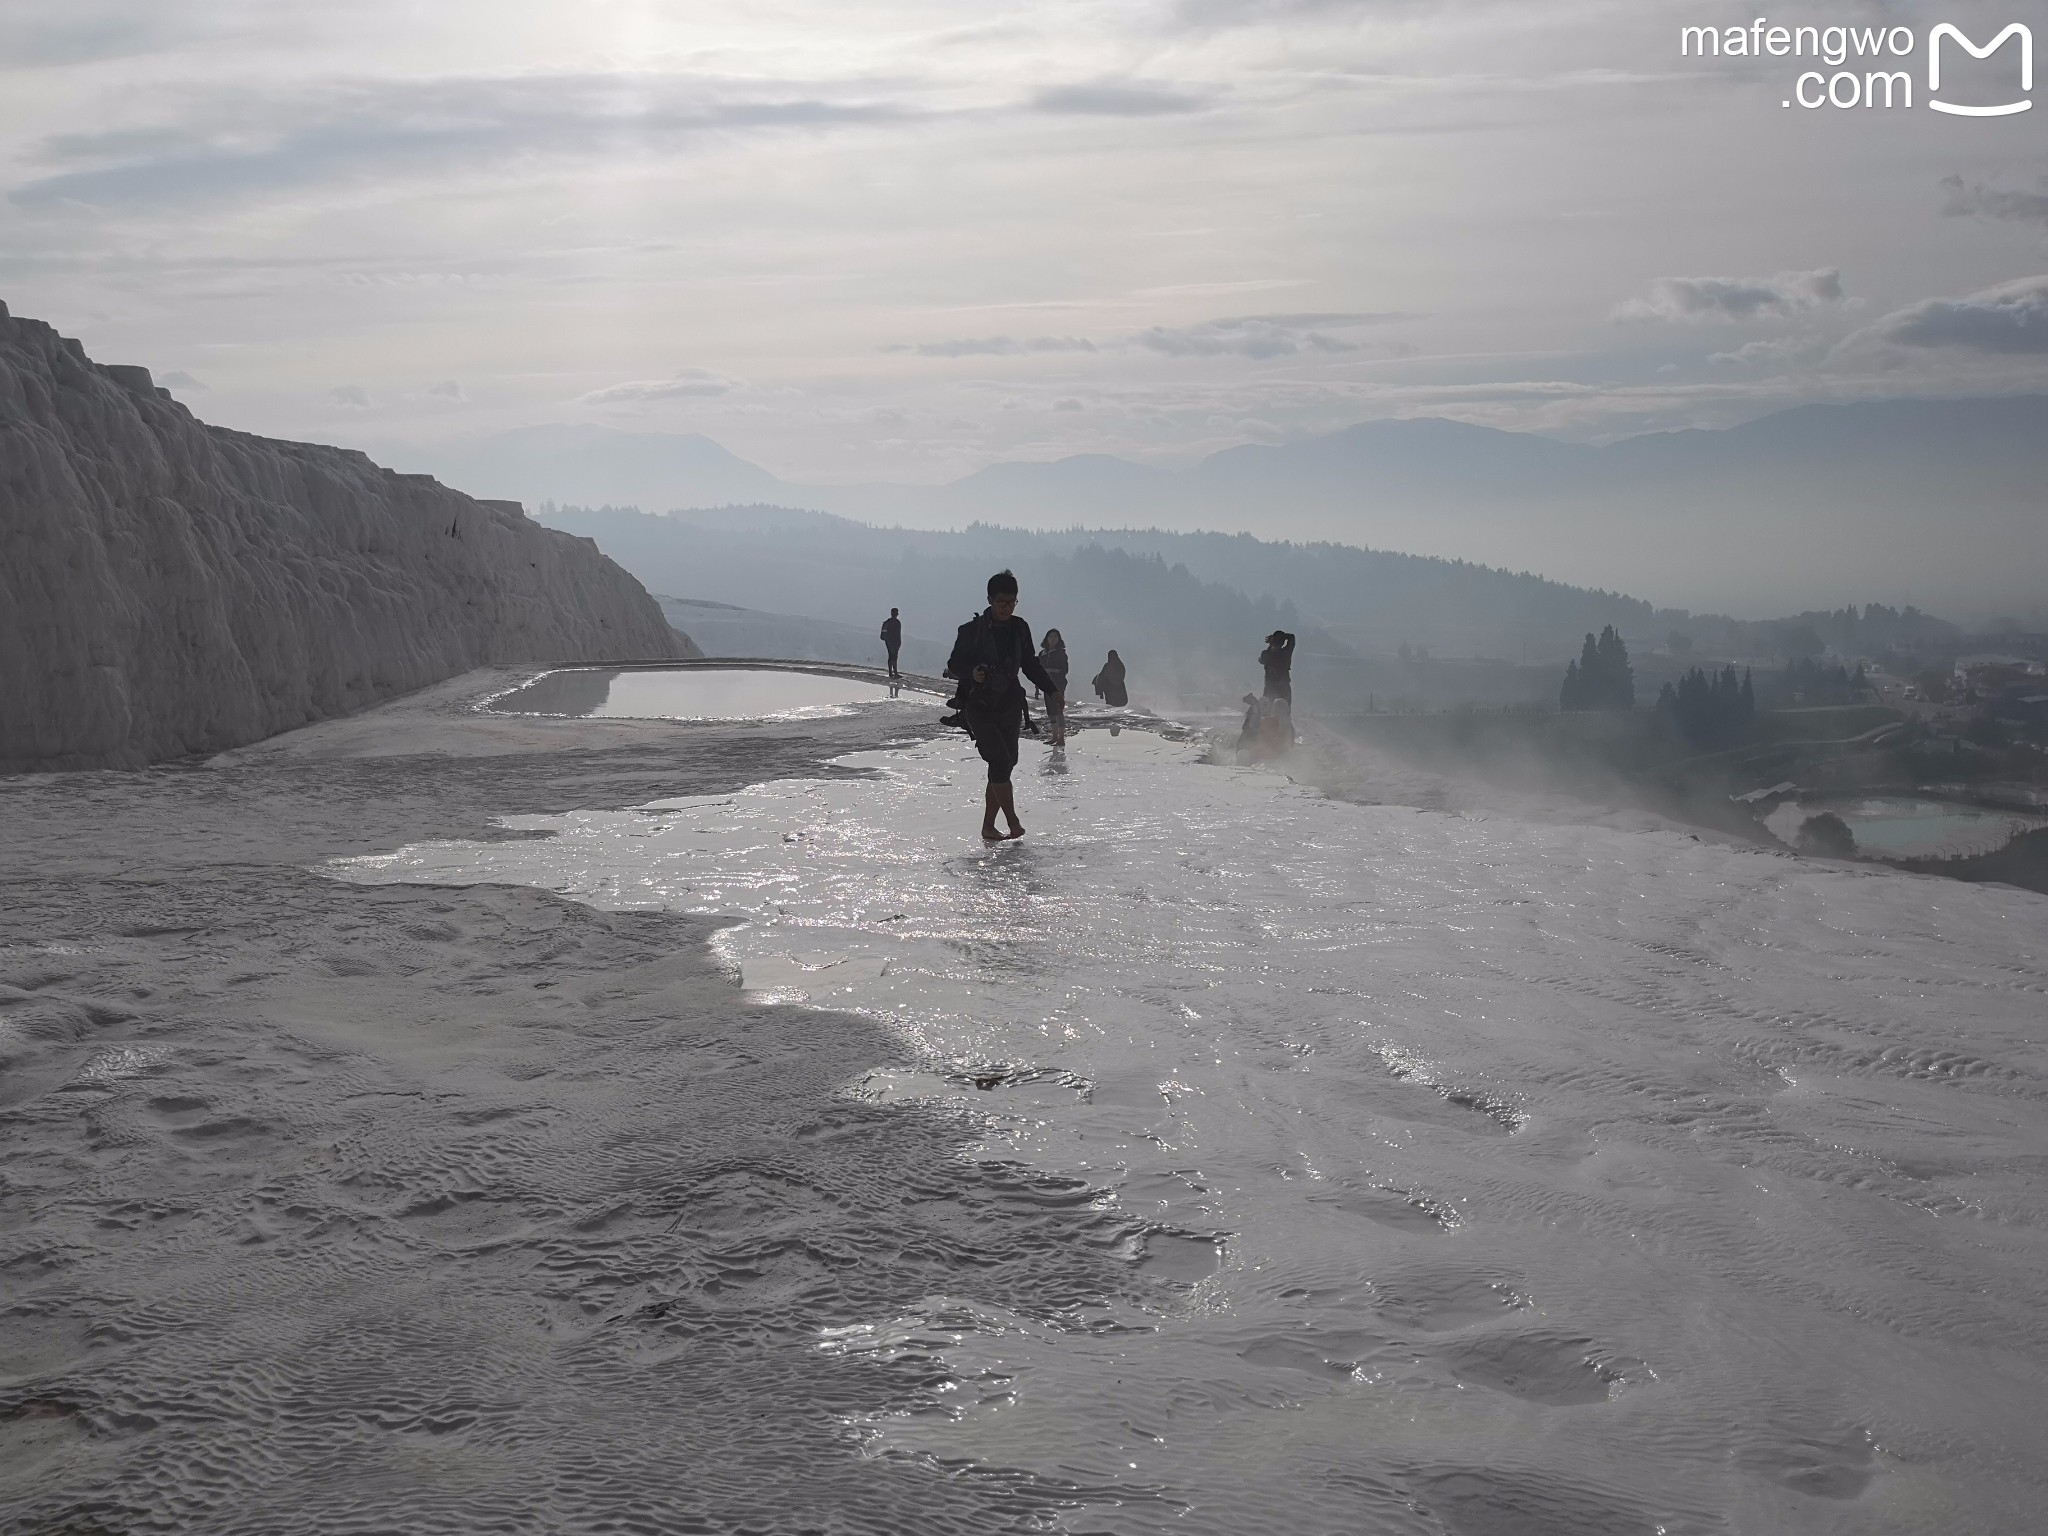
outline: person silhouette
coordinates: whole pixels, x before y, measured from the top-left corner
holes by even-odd
[[[1125,665],[1115,649],[1110,649],[1103,667],[1092,680],[1092,685],[1098,696],[1109,706],[1120,708],[1128,705]]]
[[[1265,673],[1264,697],[1284,699],[1291,703],[1291,662],[1296,642],[1296,635],[1276,629],[1267,639],[1267,645],[1259,658]]]
[[[887,673],[892,678],[899,677],[898,659],[902,637],[902,626],[898,609],[892,607],[889,617],[883,621],[879,635],[885,644],[887,655]]]
[[[959,682],[960,716],[988,768],[982,835],[989,842],[1019,838],[1025,830],[1017,813],[1011,776],[1019,758],[1019,739],[1025,711],[1025,696],[1020,673],[1042,689],[1050,708],[1063,704],[1063,691],[1040,663],[1028,623],[1017,614],[1018,582],[1007,568],[988,578],[988,609],[959,627],[945,674]],[[1009,831],[998,830],[998,814],[1007,820]]]
[[[1069,677],[1069,659],[1063,638],[1057,628],[1047,629],[1038,657],[1041,666],[1057,686],[1058,693],[1046,696],[1046,709],[1049,743],[1055,748],[1062,747],[1065,737],[1064,695]]]

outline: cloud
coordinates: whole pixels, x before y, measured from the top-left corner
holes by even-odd
[[[1921,349],[1946,349],[1992,355],[2025,356],[2048,354],[2048,275],[2038,275],[1976,292],[1961,298],[1932,297],[1885,316],[1844,343],[1844,348],[1874,344]]]
[[[350,409],[369,409],[372,403],[368,392],[358,385],[339,385],[329,389],[327,397],[331,404]]]
[[[17,206],[171,206],[257,197],[307,185],[387,179],[399,174],[485,167],[516,161],[661,153],[706,136],[753,132],[816,130],[905,120],[918,114],[896,103],[743,93],[740,87],[689,77],[619,73],[345,83],[288,97],[215,93],[192,101],[183,120],[103,132],[54,135],[41,140],[34,157],[57,170],[14,189],[8,196]]]
[[[459,382],[451,379],[426,386],[425,393],[428,395],[460,402],[467,398]]]
[[[197,378],[183,371],[172,371],[160,376],[158,382],[164,387],[195,392],[205,392],[208,387]]]
[[[1236,356],[1263,359],[1309,352],[1336,353],[1360,350],[1361,344],[1334,336],[1329,332],[1407,318],[1395,313],[1352,312],[1286,314],[1227,317],[1182,327],[1156,326],[1140,331],[1131,339],[1134,346],[1171,356]]]
[[[1733,322],[1782,317],[1823,306],[1841,304],[1845,298],[1838,268],[1781,272],[1770,278],[1662,277],[1654,280],[1647,295],[1627,301],[1614,311],[1613,319],[1624,321],[1710,321]]]
[[[1368,12],[1412,12],[1427,8],[1426,0],[1178,0],[1170,13],[1170,20],[1180,26],[1203,30],[1219,30],[1318,18],[1333,18],[1348,22]]]
[[[176,7],[159,0],[71,0],[63,6],[30,7],[0,12],[0,66],[76,65],[157,52],[190,40],[197,29],[189,7]]]
[[[1942,213],[1952,217],[1978,217],[2002,222],[2033,223],[2048,227],[2048,192],[2007,191],[1987,187],[1979,183],[1966,184],[1958,174],[1940,180],[1946,194]]]
[[[1311,312],[1227,317],[1177,327],[1153,326],[1120,340],[1100,342],[1081,336],[1020,338],[1005,335],[889,345],[884,351],[934,357],[1007,356],[1067,352],[1093,353],[1139,350],[1174,356],[1238,356],[1260,359],[1308,353],[1338,353],[1362,350],[1361,344],[1329,333],[1413,317],[1399,312]]]
[[[1051,337],[1019,338],[1008,336],[991,336],[978,338],[961,338],[913,344],[905,343],[892,344],[883,350],[894,353],[912,353],[920,356],[950,358],[973,356],[1017,356],[1036,353],[1071,352],[1093,352],[1098,350],[1094,342],[1084,337]]]
[[[685,369],[667,379],[623,382],[592,391],[578,398],[578,404],[601,405],[642,402],[674,398],[711,397],[727,394],[736,387],[735,381],[707,370]]]
[[[1730,351],[1711,353],[1708,360],[1711,364],[1740,366],[1780,366],[1811,359],[1826,350],[1825,343],[1816,337],[1800,335],[1753,340]]]
[[[1030,100],[1032,109],[1043,113],[1134,117],[1182,114],[1204,111],[1212,102],[1208,96],[1148,82],[1106,79],[1041,89]]]

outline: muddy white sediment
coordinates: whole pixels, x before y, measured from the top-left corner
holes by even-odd
[[[1068,1494],[1028,1518],[1079,1531],[1349,1530],[1552,1536],[1568,1533],[2023,1530],[2047,1490],[2043,1202],[2047,901],[2026,893],[1819,864],[1648,831],[1334,803],[1259,771],[1199,767],[1186,746],[1087,732],[1060,774],[1024,776],[1025,841],[988,850],[972,836],[979,767],[955,738],[847,758],[868,777],[796,777],[614,810],[509,819],[510,841],[420,843],[326,867],[351,881],[543,887],[604,913],[701,913],[740,919],[716,943],[760,1002],[880,1029],[901,1053],[834,1084],[842,1105],[948,1116],[971,1141],[946,1155],[958,1168],[1012,1167],[1101,1219],[1091,1237],[1131,1280],[993,1298],[985,1280],[1056,1263],[1073,1231],[988,1229],[938,1264],[925,1293],[819,1326],[805,1342],[822,1369],[866,1364],[896,1384],[885,1400],[834,1414],[879,1477],[913,1468]],[[917,1217],[917,1190],[861,1208],[819,1205],[741,1156],[715,1209],[736,1243],[832,1227],[857,1251]],[[667,1277],[663,1296],[698,1298],[707,1276]]]

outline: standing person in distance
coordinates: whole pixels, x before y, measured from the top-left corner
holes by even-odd
[[[1268,699],[1285,699],[1291,705],[1291,662],[1296,642],[1296,635],[1276,629],[1267,639],[1267,644],[1259,659],[1265,674],[1264,697]]]
[[[1065,733],[1064,696],[1069,674],[1069,659],[1060,631],[1053,627],[1046,632],[1038,657],[1040,666],[1056,686],[1057,692],[1046,694],[1046,709],[1049,745],[1055,748],[1063,747]]]
[[[885,644],[887,655],[887,671],[890,678],[899,678],[898,659],[901,645],[902,627],[898,609],[892,607],[889,617],[883,621],[879,635]]]
[[[1102,668],[1092,680],[1092,685],[1098,696],[1109,706],[1120,708],[1128,705],[1125,665],[1115,650],[1111,649]]]
[[[1016,614],[1019,586],[1013,573],[1005,569],[988,579],[988,609],[959,628],[946,672],[961,683],[961,715],[988,769],[982,837],[990,842],[1021,837],[1025,830],[1016,812],[1011,774],[1017,764],[1025,701],[1020,672],[1045,692],[1049,708],[1063,705],[1062,691],[1040,664],[1028,623]],[[1008,820],[1009,832],[998,830],[998,813]]]

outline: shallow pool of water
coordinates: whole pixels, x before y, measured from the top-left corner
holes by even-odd
[[[659,670],[567,669],[549,673],[491,703],[495,711],[595,718],[640,718],[715,721],[774,719],[818,719],[851,714],[862,707],[887,705],[929,707],[938,702],[932,695],[843,677],[795,671],[735,668]]]
[[[1831,810],[1849,827],[1859,851],[1879,857],[1918,858],[1965,857],[1993,852],[2021,833],[2048,824],[2048,820],[2009,811],[1917,797],[1870,797],[1840,804],[1789,803],[1776,809],[1765,823],[1786,842],[1795,842],[1800,825],[1823,810]]]
[[[543,838],[417,846],[329,867],[356,881],[529,882],[593,904],[733,914],[720,944],[754,992],[882,1020],[915,1048],[916,1067],[869,1070],[843,1089],[866,1102],[934,1105],[975,1127],[977,1161],[1057,1173],[1125,1226],[1122,1257],[1158,1285],[1151,1306],[1086,1297],[1033,1316],[982,1301],[977,1276],[1046,1262],[992,1228],[944,1289],[823,1334],[817,1349],[901,1372],[901,1402],[845,1425],[882,1456],[994,1478],[1030,1474],[1077,1490],[1058,1528],[1092,1532],[1360,1531],[1485,1536],[2020,1530],[2048,1495],[2048,1212],[2039,1175],[2048,1154],[2040,898],[1640,833],[1329,802],[1262,771],[1198,767],[1192,751],[1144,734],[1086,734],[1059,762],[1028,746],[1018,791],[1029,837],[988,849],[976,837],[980,766],[956,738],[848,758],[867,777],[765,782],[741,793],[507,822]]]

